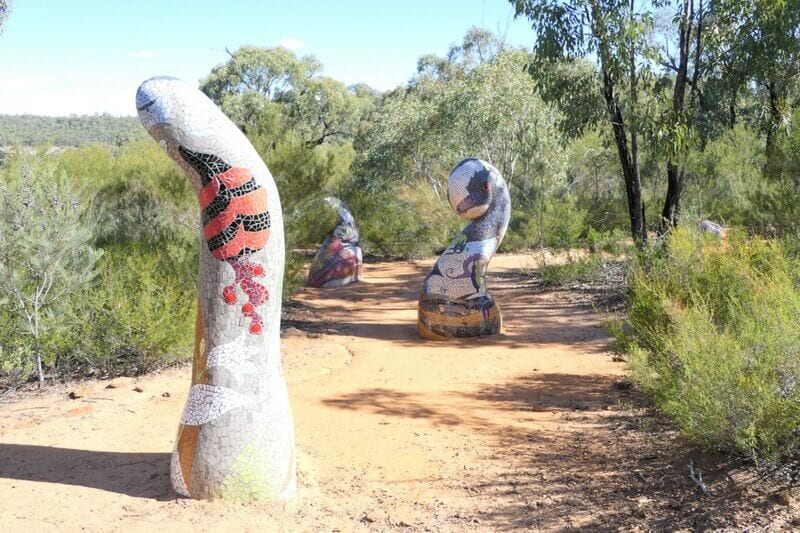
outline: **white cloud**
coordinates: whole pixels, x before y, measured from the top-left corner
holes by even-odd
[[[146,50],[137,50],[131,51],[126,54],[128,58],[137,59],[141,59],[145,60],[155,58],[158,54],[151,50]]]
[[[280,39],[276,44],[279,46],[285,48],[289,50],[299,50],[305,48],[305,42],[299,39],[292,37]]]

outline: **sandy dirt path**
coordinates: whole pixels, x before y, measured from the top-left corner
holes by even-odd
[[[641,408],[624,377],[625,369],[607,350],[609,339],[588,292],[543,289],[529,271],[534,259],[526,256],[497,256],[491,267],[490,288],[502,306],[505,323],[502,337],[444,344],[416,338],[416,298],[430,261],[367,264],[367,282],[340,289],[303,289],[292,302],[292,319],[285,324],[284,359],[297,429],[299,496],[286,506],[178,500],[168,485],[169,458],[189,382],[189,366],[142,377],[90,382],[9,399],[0,405],[0,531],[346,531],[406,529],[432,531],[704,528],[740,524],[785,525],[792,521],[791,508],[773,502],[773,495],[751,490],[747,476],[723,474],[718,461],[708,464],[707,480],[717,495],[702,497],[684,470],[690,457],[706,465],[665,423]],[[83,397],[69,400],[66,393],[76,388]]]

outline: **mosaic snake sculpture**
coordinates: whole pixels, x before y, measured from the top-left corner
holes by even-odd
[[[418,330],[421,337],[436,340],[442,340],[457,337],[471,337],[496,334],[501,330],[502,318],[499,306],[486,289],[485,275],[489,262],[502,241],[509,221],[511,205],[508,188],[500,172],[490,164],[475,157],[458,162],[448,178],[448,201],[459,216],[470,221],[440,257],[425,280],[418,307]]]
[[[363,255],[359,240],[359,233],[352,214],[344,202],[334,197],[325,197],[325,201],[337,214],[336,226],[331,233],[327,235],[312,261],[309,270],[307,286],[324,288],[348,285],[361,280],[363,272]]]
[[[192,383],[181,420],[171,463],[171,481],[176,493],[193,498],[227,498],[241,500],[287,500],[296,487],[294,432],[286,385],[281,366],[280,337],[281,295],[285,259],[282,211],[278,192],[270,172],[241,131],[199,90],[175,78],[160,77],[147,80],[139,88],[135,99],[139,116],[145,128],[187,175],[198,194],[202,222],[201,237],[199,295]]]

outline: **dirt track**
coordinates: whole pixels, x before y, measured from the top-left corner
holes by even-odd
[[[493,261],[488,285],[501,304],[506,322],[502,337],[450,344],[419,341],[415,332],[416,302],[421,279],[431,262],[367,264],[367,283],[331,290],[304,289],[295,299],[284,339],[284,361],[297,429],[299,496],[285,507],[176,499],[169,486],[169,456],[190,379],[188,366],[137,379],[89,382],[78,386],[86,396],[72,401],[65,394],[74,387],[8,399],[0,407],[0,531],[243,531],[308,530],[332,531],[404,529],[436,531],[543,529],[661,529],[756,525],[779,527],[792,521],[795,505],[757,487],[745,470],[733,469],[684,445],[669,426],[640,407],[624,379],[625,363],[614,362],[606,347],[609,340],[587,291],[546,290],[523,271],[533,263],[529,256],[499,256]],[[685,470],[691,457],[704,470],[712,494],[702,497]]]

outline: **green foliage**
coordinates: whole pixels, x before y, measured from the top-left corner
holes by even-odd
[[[585,220],[586,212],[576,206],[575,199],[569,195],[564,198],[555,198],[547,197],[539,203],[536,211],[532,213],[517,209],[513,209],[508,232],[506,239],[501,246],[501,251],[513,251],[542,246],[557,248],[569,248],[581,246],[586,230]]]
[[[347,198],[348,204],[357,218],[364,253],[386,257],[424,257],[443,250],[464,224],[452,211],[446,199],[430,195],[425,187],[417,185],[398,190],[371,191],[363,192],[353,188]]]
[[[193,348],[197,295],[197,245],[187,247],[163,243],[157,249],[141,242],[109,246],[99,266],[98,277],[93,287],[74,302],[70,311],[75,321],[68,338],[57,353],[60,373],[66,373],[90,369],[102,375],[136,374],[189,358]]]
[[[551,286],[566,286],[578,283],[597,283],[602,277],[602,270],[604,263],[599,255],[592,254],[586,257],[574,259],[570,258],[566,263],[559,264],[544,265],[538,270],[545,284]]]
[[[321,64],[312,56],[297,57],[294,53],[282,47],[270,48],[244,46],[232,54],[228,62],[214,68],[201,85],[201,89],[225,111],[248,134],[261,138],[258,144],[267,150],[289,132],[310,146],[350,141],[358,133],[360,120],[374,109],[374,93],[362,87],[349,88],[337,80],[319,75]]]
[[[632,332],[619,342],[629,350],[631,368],[635,379],[661,410],[671,417],[689,437],[707,446],[734,452],[756,459],[786,459],[796,454],[799,444],[800,402],[800,290],[796,283],[798,267],[779,242],[750,239],[735,233],[725,242],[681,228],[671,234],[665,247],[642,255],[633,266],[628,318]]]
[[[195,193],[190,190],[184,175],[154,142],[136,142],[117,148],[94,144],[48,156],[13,155],[0,170],[5,204],[1,225],[12,228],[0,242],[0,255],[15,258],[2,264],[14,266],[18,274],[2,277],[7,284],[22,280],[26,291],[35,287],[43,272],[49,272],[57,261],[70,275],[59,274],[50,292],[61,297],[42,308],[37,335],[27,333],[34,322],[31,312],[7,299],[0,306],[0,382],[12,383],[27,379],[36,368],[31,359],[41,354],[43,367],[56,377],[77,372],[134,373],[189,357],[193,337],[197,274],[197,211]],[[97,247],[105,248],[105,254],[97,261]],[[92,262],[93,268],[77,268]]]
[[[51,145],[58,147],[76,147],[94,143],[104,143],[114,145],[120,145],[131,140],[144,139],[146,135],[136,117],[119,117],[103,114],[88,116],[53,117],[29,115],[0,115],[0,147],[15,146],[32,146]]]
[[[6,184],[0,190],[0,300],[13,311],[8,313],[9,321],[17,326],[12,331],[19,335],[29,336],[30,352],[34,355],[40,383],[44,380],[41,349],[42,338],[64,325],[60,312],[65,302],[95,277],[95,265],[102,252],[91,247],[92,227],[87,221],[76,194],[63,174],[58,173],[52,162],[23,156],[2,181]],[[12,351],[19,352],[18,344]]]
[[[100,144],[92,144],[77,150],[66,150],[57,154],[56,159],[60,168],[78,181],[78,185],[84,188],[86,195],[90,197],[103,188],[121,186],[132,187],[139,186],[151,190],[153,194],[172,205],[183,208],[196,208],[196,196],[183,173],[154,141],[149,139],[128,143],[118,148]]]
[[[796,200],[800,187],[800,123],[800,109],[794,113],[790,129],[774,134],[772,145],[767,153],[763,153],[766,159],[763,175],[753,190],[752,208],[747,211],[744,221],[747,225],[765,233],[772,234],[777,233],[795,242],[800,242],[800,207]]]
[[[232,54],[229,61],[214,68],[201,85],[201,89],[212,99],[219,103],[226,94],[242,94],[253,92],[271,100],[281,100],[289,92],[299,79],[312,76],[320,70],[321,66],[317,60],[310,55],[299,59],[289,50],[281,47],[271,48],[263,48],[251,46],[244,46]]]
[[[687,165],[686,202],[687,211],[703,214],[697,218],[709,218],[736,226],[750,223],[763,224],[757,221],[758,215],[755,210],[756,197],[762,188],[763,150],[758,136],[751,130],[740,125],[727,131],[709,143],[703,151],[695,151],[691,154]]]
[[[594,131],[589,131],[583,135],[572,140],[569,146],[571,156],[568,162],[567,174],[570,187],[573,192],[577,208],[581,209],[585,214],[586,227],[607,231],[619,228],[626,228],[629,224],[624,186],[619,177],[620,173],[618,156],[609,135]]]
[[[323,145],[311,147],[295,135],[289,134],[274,146],[265,156],[265,160],[276,181],[284,206],[284,211],[305,200],[308,196],[327,191],[336,191],[349,176],[351,166],[355,156],[352,144],[348,142],[341,145]]]
[[[366,249],[391,255],[428,253],[445,246],[453,228],[458,225],[446,201],[446,179],[455,163],[467,156],[479,156],[495,164],[509,183],[517,223],[512,222],[511,234],[519,227],[528,228],[536,210],[543,208],[546,197],[565,195],[569,188],[565,173],[568,151],[563,148],[556,126],[557,114],[538,97],[534,81],[526,71],[528,56],[524,51],[505,49],[484,32],[472,29],[460,46],[453,47],[445,58],[429,56],[420,59],[419,72],[411,82],[409,91],[389,94],[381,105],[382,113],[364,140],[346,196],[359,210],[354,212],[362,224]],[[515,248],[534,246],[533,232],[511,238]]]

